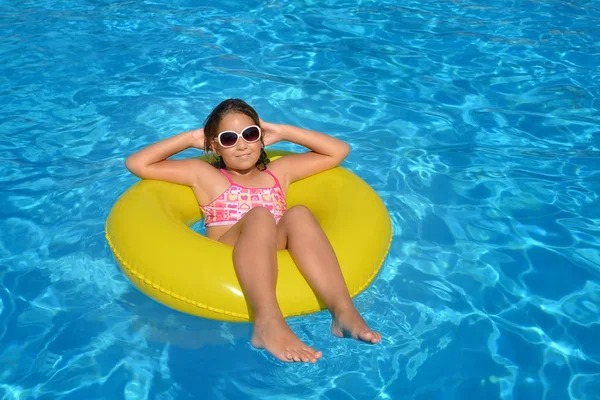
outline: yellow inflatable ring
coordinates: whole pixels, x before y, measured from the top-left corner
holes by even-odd
[[[154,180],[142,180],[130,188],[117,200],[108,217],[106,225],[106,238],[122,270],[138,289],[158,302],[183,312],[207,318],[230,321],[250,321],[251,315],[236,277],[232,261],[232,247],[209,239],[189,227],[203,218],[193,191],[188,187]],[[355,296],[368,286],[376,276],[388,252],[392,233],[390,218],[383,202],[371,187],[356,175],[340,166],[290,185],[287,196],[288,207],[298,204],[306,205],[317,218],[335,250],[350,294]],[[287,250],[277,253],[279,272],[277,286],[277,297],[284,316],[295,316],[319,311],[325,308],[299,272]],[[275,157],[285,153],[271,151],[268,156]]]

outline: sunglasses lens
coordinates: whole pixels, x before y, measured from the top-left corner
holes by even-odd
[[[223,132],[219,137],[220,144],[225,147],[230,147],[235,145],[237,141],[238,137],[236,133],[232,132]]]
[[[251,127],[247,127],[242,133],[243,138],[248,142],[256,142],[260,137],[260,131],[258,127],[252,126]]]

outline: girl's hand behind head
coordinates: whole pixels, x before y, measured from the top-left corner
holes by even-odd
[[[198,129],[191,131],[192,142],[191,144],[192,146],[201,150],[204,150],[205,146],[205,141],[204,128],[198,128]]]
[[[264,145],[267,146],[271,145],[283,140],[283,135],[282,133],[283,129],[282,125],[273,123],[266,122],[261,119],[260,123],[262,131]]]

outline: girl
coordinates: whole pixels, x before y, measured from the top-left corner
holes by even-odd
[[[233,260],[236,274],[254,318],[252,345],[258,348],[264,348],[281,361],[314,362],[323,354],[304,344],[288,327],[279,308],[275,293],[277,277],[276,250],[288,249],[297,266],[311,287],[324,302],[332,314],[331,332],[338,337],[348,335],[365,342],[378,343],[381,339],[380,334],[370,329],[353,305],[333,249],[317,221],[305,206],[286,208],[285,195],[291,183],[339,165],[349,153],[349,146],[344,142],[324,134],[291,126],[263,122],[252,107],[238,99],[228,99],[218,105],[207,118],[204,128],[188,131],[148,146],[127,158],[126,165],[131,172],[141,178],[167,181],[191,187],[204,214],[207,236],[212,239],[233,246]],[[285,156],[270,163],[263,147],[285,140],[307,147],[310,152]],[[171,156],[190,147],[211,151],[218,157],[214,165],[198,159],[168,160]],[[242,196],[253,199],[249,207],[248,202],[234,201]]]

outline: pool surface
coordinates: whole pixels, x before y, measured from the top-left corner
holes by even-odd
[[[289,1],[201,1],[7,0],[0,5],[0,339],[0,398],[5,399],[538,399],[600,399],[600,2],[555,0]],[[230,96],[246,99],[266,121],[293,124],[325,132],[351,143],[352,152],[343,165],[365,179],[380,195],[390,211],[394,230],[393,245],[376,281],[354,301],[371,325],[385,336],[381,344],[373,346],[331,336],[327,311],[288,320],[299,337],[325,354],[316,365],[283,364],[248,344],[252,326],[201,319],[170,310],[138,292],[120,271],[104,238],[104,222],[117,197],[138,180],[125,169],[124,157],[150,143],[198,126],[217,103]],[[199,154],[189,149],[181,157]]]

